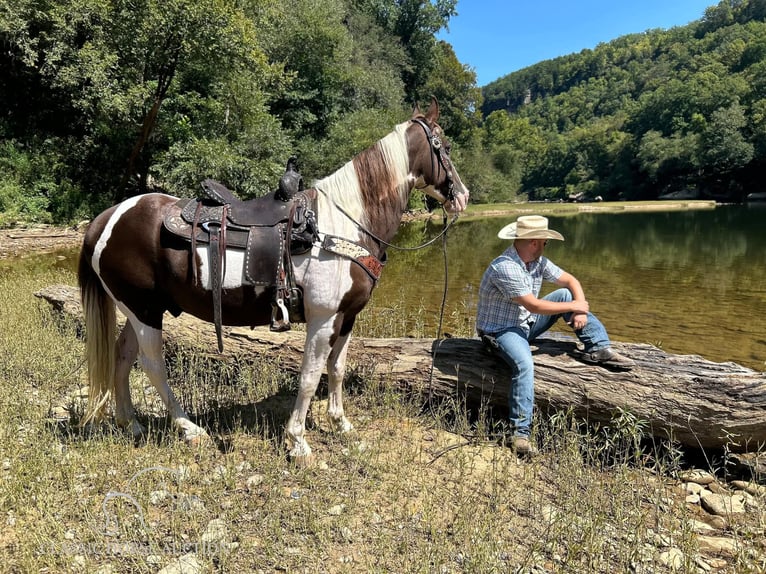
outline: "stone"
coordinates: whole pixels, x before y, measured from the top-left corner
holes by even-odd
[[[213,519],[208,524],[205,531],[201,537],[201,543],[209,545],[224,542],[228,539],[228,527],[226,523],[223,519]]]
[[[714,475],[707,471],[699,469],[691,469],[679,473],[679,478],[685,482],[691,482],[702,485],[708,485],[712,483],[716,480]]]
[[[745,513],[745,498],[741,495],[735,494],[731,495],[727,494],[718,494],[707,491],[701,491],[701,506],[709,513],[719,516],[727,516],[731,514]]]
[[[736,541],[730,538],[699,535],[697,539],[699,550],[705,552],[730,556],[736,556],[738,549],[738,545]]]
[[[682,551],[676,548],[671,548],[666,551],[661,552],[658,558],[661,563],[673,571],[682,570],[684,563],[684,555]]]
[[[192,552],[179,557],[157,572],[157,574],[199,574],[204,571],[196,556]]]
[[[749,482],[743,481],[735,480],[730,483],[736,489],[744,491],[753,496],[766,496],[766,486],[762,485],[753,482]]]

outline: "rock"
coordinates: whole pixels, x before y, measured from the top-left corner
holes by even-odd
[[[264,480],[264,476],[261,474],[254,474],[247,478],[246,483],[246,487],[248,491],[252,491],[261,484]]]
[[[692,482],[686,482],[682,484],[682,488],[685,493],[691,495],[695,495],[693,494],[699,495],[700,491],[703,490],[703,486],[698,483]]]
[[[691,469],[680,473],[679,472],[679,477],[682,481],[694,483],[701,485],[709,485],[715,481],[715,477],[709,472],[699,469]]]
[[[682,569],[684,564],[684,555],[682,551],[676,548],[671,548],[666,551],[661,552],[658,557],[659,561],[665,566],[669,568],[673,571],[676,571]]]
[[[729,538],[699,535],[697,539],[700,551],[731,556],[737,555],[738,545],[736,541]]]
[[[201,543],[208,545],[221,543],[226,541],[228,537],[228,527],[226,523],[223,519],[213,519],[208,524],[205,531],[201,537]]]
[[[710,513],[719,516],[727,516],[731,514],[745,513],[745,500],[743,496],[738,494],[728,495],[730,494],[717,494],[704,490],[700,493],[701,501],[701,506]]]
[[[158,574],[199,574],[204,571],[196,556],[192,553],[184,555],[173,561],[165,567],[156,573]]]
[[[753,496],[766,496],[766,486],[761,485],[753,482],[748,482],[735,480],[730,483],[735,489],[742,490]]]

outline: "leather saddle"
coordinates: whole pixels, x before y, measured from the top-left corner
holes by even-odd
[[[271,330],[284,331],[290,329],[290,322],[305,322],[301,289],[295,283],[293,275],[292,255],[308,252],[318,239],[318,229],[315,212],[316,190],[293,189],[287,194],[282,187],[262,197],[250,200],[239,200],[233,192],[217,181],[208,179],[202,182],[202,194],[198,197],[180,199],[170,214],[165,217],[163,225],[171,233],[189,242],[192,258],[199,245],[207,245],[210,267],[210,282],[213,293],[214,316],[219,352],[223,349],[221,330],[221,295],[226,259],[226,250],[233,248],[245,250],[243,284],[273,289]],[[192,264],[193,282],[198,284],[197,266]]]

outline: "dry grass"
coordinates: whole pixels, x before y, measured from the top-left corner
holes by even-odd
[[[295,381],[268,363],[255,370],[208,373],[193,351],[172,366],[173,383],[185,405],[216,437],[218,448],[190,449],[176,438],[143,375],[135,370],[131,384],[143,421],[151,427],[149,439],[140,446],[108,424],[85,432],[76,426],[84,380],[82,345],[72,325],[56,320],[31,293],[51,283],[75,283],[72,274],[52,266],[21,266],[0,269],[0,540],[1,570],[12,572],[154,572],[191,551],[206,571],[241,572],[700,572],[703,565],[722,572],[765,572],[764,517],[755,511],[731,522],[724,535],[737,542],[734,553],[718,557],[702,551],[693,521],[702,515],[687,503],[673,474],[679,469],[679,453],[671,448],[648,451],[640,446],[641,424],[625,413],[608,429],[584,429],[563,412],[538,422],[536,433],[544,454],[532,460],[520,460],[496,438],[502,424],[468,418],[459,402],[425,407],[417,397],[402,396],[380,381],[354,380],[349,383],[348,411],[357,431],[341,437],[324,428],[322,390],[312,409],[310,440],[319,462],[311,468],[296,468],[287,460],[281,430],[291,405]],[[390,317],[386,326],[360,325],[396,336],[418,328],[418,320]],[[676,561],[662,557],[672,547],[680,552]]]

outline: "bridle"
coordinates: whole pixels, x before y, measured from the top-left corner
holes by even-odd
[[[434,158],[438,163],[438,170],[444,169],[448,184],[448,188],[445,202],[441,203],[442,209],[446,202],[455,200],[453,169],[449,155],[443,145],[440,137],[436,135],[425,121],[419,118],[411,120],[423,128],[431,150],[431,175],[438,174]],[[336,208],[362,231],[381,245],[402,251],[415,251],[431,245],[440,238],[445,237],[448,230],[455,222],[458,217],[455,213],[452,219],[448,224],[445,210],[442,231],[436,236],[428,241],[415,247],[404,247],[389,243],[372,232],[354,218],[341,206],[321,188],[317,188]],[[414,189],[422,190],[429,186]]]
[[[448,201],[454,201],[455,197],[454,186],[453,168],[449,156],[449,152],[444,148],[441,138],[433,132],[429,125],[423,120],[419,118],[411,120],[422,127],[429,142],[431,150],[431,174],[434,182],[438,180],[435,176],[444,168],[448,187],[447,189],[446,200],[442,205]],[[436,168],[434,157],[438,163],[438,172]],[[425,188],[416,188],[420,190]]]

